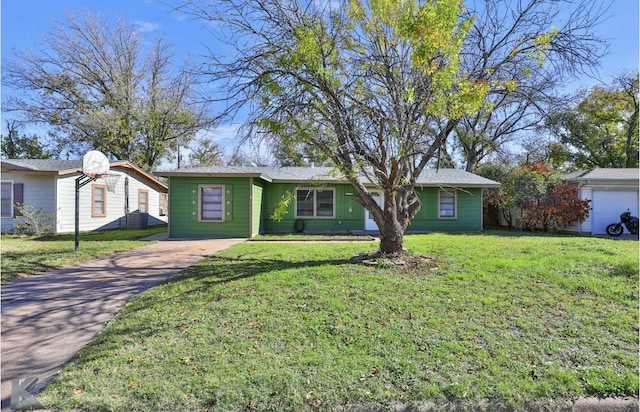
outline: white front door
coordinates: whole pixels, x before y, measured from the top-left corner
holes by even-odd
[[[373,216],[369,210],[365,210],[365,230],[370,231],[377,231],[379,230],[378,226],[373,218]],[[368,191],[372,197],[382,209],[384,205],[384,200],[383,193],[377,190]]]

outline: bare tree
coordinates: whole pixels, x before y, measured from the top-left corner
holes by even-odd
[[[462,58],[463,68],[472,78],[487,80],[492,86],[487,98],[479,111],[463,118],[456,128],[449,145],[451,152],[461,155],[466,170],[471,171],[484,158],[508,150],[508,144],[541,125],[548,113],[568,102],[560,90],[566,80],[579,74],[594,72],[606,50],[606,42],[593,34],[593,30],[606,16],[606,4],[596,0],[573,1],[539,0],[518,1],[504,0],[478,0],[468,3],[467,16],[474,16],[474,24],[466,39]]]
[[[499,62],[497,55],[483,58],[469,71],[460,62],[474,57],[462,54],[466,33],[474,24],[463,13],[462,0],[399,2],[394,0],[310,2],[293,0],[235,0],[201,3],[197,0],[187,0],[179,9],[215,23],[235,53],[229,58],[213,53],[204,71],[228,93],[223,96],[232,111],[250,105],[249,132],[281,141],[302,143],[328,158],[356,189],[354,199],[370,211],[380,230],[382,254],[402,252],[404,232],[421,207],[415,191],[415,182],[427,164],[434,161],[463,117],[478,112],[489,90],[514,91],[510,85],[522,74],[509,71],[545,60],[544,54],[557,33],[551,26],[524,38],[504,58],[512,62],[521,61],[520,65]],[[363,176],[384,192],[384,207],[379,207],[363,182]]]
[[[199,130],[212,123],[204,105],[198,103],[192,87],[194,80],[185,67],[175,67],[172,61],[173,53],[161,38],[155,41],[147,54],[135,26],[120,19],[114,24],[90,12],[86,12],[81,20],[70,14],[65,22],[56,22],[38,50],[17,52],[17,59],[6,63],[3,68],[3,82],[11,87],[22,90],[23,94],[9,98],[3,110],[20,112],[27,122],[50,125],[52,139],[62,147],[78,151],[90,148],[100,150],[116,159],[129,160],[146,169],[151,169],[158,161],[169,153],[171,143],[177,139],[188,140]]]

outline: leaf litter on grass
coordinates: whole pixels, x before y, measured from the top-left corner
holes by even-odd
[[[495,254],[493,238],[441,235],[407,238],[409,249],[428,257],[430,248],[439,247],[435,276],[425,276],[424,265],[408,271],[385,265],[364,265],[349,263],[350,256],[362,251],[362,245],[287,245],[286,253],[271,246],[239,245],[195,267],[131,303],[99,340],[96,356],[80,357],[69,367],[75,371],[73,387],[68,387],[62,378],[48,390],[54,400],[57,389],[82,386],[83,392],[75,397],[76,404],[90,410],[108,398],[130,402],[131,409],[150,410],[174,407],[240,410],[248,406],[257,410],[336,410],[349,405],[383,409],[401,405],[478,405],[485,402],[517,409],[546,397],[567,401],[584,395],[633,394],[637,392],[637,311],[628,287],[634,283],[629,277],[606,277],[607,289],[598,294],[576,293],[575,284],[562,274],[563,267],[574,265],[575,258],[557,253],[555,242],[542,238],[542,245],[533,248],[526,238],[509,239],[514,249],[529,248],[529,271],[517,262],[510,269],[502,262],[482,258]],[[598,283],[603,274],[586,268],[580,284]],[[96,369],[107,370],[115,368],[128,372],[120,385],[116,375],[90,372]],[[135,379],[137,398],[118,388],[126,388],[127,379]],[[165,380],[167,375],[187,386],[176,386]],[[475,261],[474,269],[458,264],[468,260]],[[91,386],[82,382],[97,378],[101,379]],[[59,397],[51,405],[66,405]],[[554,256],[553,265],[541,257]],[[95,387],[103,387],[103,393],[95,393]]]

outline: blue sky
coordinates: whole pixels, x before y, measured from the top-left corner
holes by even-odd
[[[195,20],[183,14],[174,12],[167,3],[174,3],[178,1],[146,0],[4,0],[1,4],[1,46],[2,60],[13,57],[13,49],[31,49],[39,43],[50,28],[52,20],[64,20],[66,13],[71,12],[78,14],[87,9],[97,12],[109,18],[120,16],[126,20],[137,24],[142,34],[151,41],[161,35],[175,48],[177,57],[181,58],[191,55],[195,58],[206,52],[206,45],[211,40],[211,34],[207,32],[204,22]],[[598,27],[598,34],[610,41],[609,54],[602,62],[598,77],[605,81],[622,71],[637,70],[639,62],[639,4],[639,0],[614,0],[608,12],[612,16]],[[230,145],[234,137],[235,125],[222,125],[216,133],[217,140],[223,144]],[[568,86],[574,88],[582,86],[590,87],[598,82],[593,79],[583,78]],[[3,97],[16,92],[3,87],[2,92]],[[7,118],[3,112],[3,119]],[[2,125],[4,133],[4,119]]]

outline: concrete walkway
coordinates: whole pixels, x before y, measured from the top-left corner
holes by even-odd
[[[164,240],[129,251],[23,279],[17,279],[1,287],[1,384],[2,410],[9,410],[12,379],[39,378],[38,385],[54,376],[74,354],[94,337],[129,299],[210,255],[242,241],[242,239],[223,240]]]

